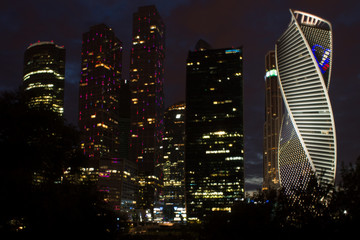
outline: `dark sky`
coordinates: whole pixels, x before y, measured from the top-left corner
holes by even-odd
[[[262,175],[262,145],[264,114],[264,55],[273,48],[276,41],[284,31],[290,21],[289,8],[308,12],[330,21],[333,27],[334,49],[333,69],[330,90],[330,94],[335,120],[338,145],[338,171],[342,162],[353,162],[360,154],[360,67],[355,66],[360,63],[360,1],[336,0],[291,0],[287,1],[277,0],[149,0],[38,0],[26,1],[2,0],[0,7],[1,29],[0,46],[0,90],[13,90],[20,86],[22,78],[24,52],[30,43],[53,40],[56,44],[65,46],[66,50],[65,116],[69,122],[75,125],[77,120],[78,88],[80,77],[81,45],[82,33],[88,31],[91,25],[104,23],[111,27],[124,46],[123,65],[123,77],[128,78],[128,72],[132,31],[132,15],[139,6],[155,4],[166,25],[165,98],[166,107],[185,98],[185,71],[187,52],[193,49],[197,41],[201,38],[207,41],[215,48],[244,46],[244,74],[245,160],[246,190],[253,190],[261,187]]]

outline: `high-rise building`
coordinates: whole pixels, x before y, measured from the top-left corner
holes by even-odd
[[[181,102],[168,107],[164,115],[164,121],[165,131],[163,141],[164,156],[163,167],[163,176],[164,187],[163,191],[164,203],[164,218],[171,221],[177,221],[177,222],[186,220],[185,203],[185,171],[184,167],[185,161],[184,162],[185,154],[185,103]]]
[[[263,157],[263,190],[277,189],[281,185],[279,184],[278,161],[278,152],[279,136],[283,112],[283,103],[279,86],[277,76],[276,66],[275,59],[275,51],[269,51],[265,58],[265,115],[264,134]]]
[[[24,64],[23,87],[27,104],[31,108],[43,108],[51,110],[62,116],[64,111],[64,92],[65,70],[65,47],[56,45],[54,42],[40,41],[30,45],[26,50],[24,56]]]
[[[139,7],[138,11],[133,16],[133,34],[131,54],[130,71],[131,109],[130,146],[129,159],[138,164],[139,178],[139,193],[137,201],[137,205],[138,209],[147,210],[151,214],[155,204],[161,191],[161,171],[162,149],[164,102],[163,84],[164,80],[165,35],[165,26],[155,6]]]
[[[138,192],[137,171],[137,167],[136,163],[124,158],[122,158],[118,160],[121,165],[122,178],[121,185],[121,210],[124,211],[128,212],[130,214],[136,214],[135,210],[136,208],[136,200]]]
[[[119,210],[121,205],[121,185],[123,162],[118,159],[127,157],[128,135],[129,115],[126,121],[126,114],[129,114],[129,98],[127,101],[125,96],[129,97],[127,82],[121,78],[122,70],[122,43],[115,35],[112,29],[104,24],[100,24],[91,27],[89,31],[83,34],[82,52],[81,75],[79,94],[79,127],[82,133],[81,141],[81,147],[85,156],[89,158],[89,163],[86,170],[91,172],[92,180],[96,181],[98,186],[99,191],[104,192],[104,199],[108,201],[115,210]]]
[[[290,10],[291,18],[289,26],[277,42],[275,46],[276,58],[276,65],[279,83],[285,107],[285,112],[281,130],[279,148],[279,163],[280,183],[290,195],[293,189],[306,186],[311,176],[315,175],[321,183],[333,183],[335,179],[336,167],[336,139],[334,119],[328,92],[330,81],[333,51],[332,44],[332,28],[330,22],[308,13]]]
[[[208,214],[218,211],[230,212],[233,205],[244,198],[244,148],[243,115],[243,90],[242,47],[236,48],[212,49],[205,41],[201,40],[196,44],[195,51],[189,51],[187,60],[186,83],[186,101],[185,132],[186,136],[185,149],[185,176],[187,221],[201,220]]]

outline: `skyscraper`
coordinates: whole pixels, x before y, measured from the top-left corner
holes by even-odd
[[[120,158],[126,157],[126,152],[122,151],[124,143],[127,147],[127,138],[126,121],[122,115],[130,112],[126,107],[126,100],[121,98],[126,98],[127,81],[121,79],[122,63],[122,45],[121,40],[117,39],[112,29],[102,23],[91,27],[89,32],[83,33],[81,75],[79,94],[79,127],[82,132],[81,143],[81,147],[84,153],[89,159],[88,171],[92,171],[93,180],[97,182],[99,191],[104,192],[104,198],[112,205],[115,210],[119,210],[121,205],[120,200],[121,188],[120,184],[122,176],[121,171],[123,164],[120,160]]]
[[[263,190],[275,189],[279,187],[278,158],[278,154],[279,136],[282,118],[283,110],[283,103],[279,86],[277,76],[276,66],[275,59],[275,51],[269,51],[265,58],[265,67],[266,71],[265,76],[265,114],[263,156]]]
[[[328,92],[330,81],[333,51],[332,46],[332,28],[330,22],[308,13],[290,10],[291,16],[291,23],[275,45],[276,59],[276,65],[279,83],[285,107],[285,112],[282,124],[279,147],[279,166],[281,186],[290,194],[294,188],[303,187],[307,185],[311,175],[315,175],[321,183],[330,183],[334,182],[336,170],[336,139],[334,119]]]
[[[184,162],[185,154],[185,103],[181,102],[171,106],[165,111],[164,118],[165,133],[163,138],[164,152],[163,171],[164,187],[163,191],[164,201],[164,213],[165,219],[176,221],[180,221],[184,220],[186,216],[185,207],[185,160]]]
[[[130,160],[137,163],[139,172],[139,196],[137,200],[138,209],[153,209],[155,203],[158,199],[161,189],[161,176],[160,172],[161,168],[162,152],[163,123],[164,103],[163,85],[164,77],[165,37],[165,26],[155,6],[146,6],[144,7],[139,7],[138,12],[134,13],[133,18],[133,38],[131,54],[130,71],[131,109],[130,144]]]
[[[201,39],[196,45],[195,50],[189,52],[187,60],[186,83],[186,109],[185,132],[186,136],[185,149],[185,176],[187,221],[201,220],[209,213],[217,211],[230,212],[233,204],[244,198],[244,156],[243,107],[242,48],[211,49],[210,45]]]
[[[31,108],[43,108],[51,110],[57,113],[61,116],[63,116],[64,108],[64,92],[65,70],[65,47],[56,45],[54,42],[42,41],[44,42],[38,42],[30,45],[26,50],[24,56],[24,65],[23,86],[27,104]]]

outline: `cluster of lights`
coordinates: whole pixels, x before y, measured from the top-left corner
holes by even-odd
[[[212,210],[213,212],[216,211],[228,212],[231,213],[231,207],[223,207],[221,208],[217,207],[213,207]]]
[[[108,178],[112,175],[110,174],[121,174],[121,171],[117,170],[111,170],[109,169],[103,172],[99,172],[99,177],[103,177]]]
[[[43,84],[38,82],[36,83],[30,83],[26,89],[24,90],[29,90],[35,88],[43,88],[47,90],[49,90],[53,89],[54,85],[55,84]]]
[[[23,79],[24,81],[28,79],[33,75],[40,74],[53,74],[59,79],[64,79],[64,76],[60,74],[53,70],[49,69],[47,70],[39,70],[28,73],[24,75]]]
[[[272,69],[268,71],[267,71],[265,75],[265,78],[273,77],[277,77],[278,76],[277,71],[276,69]]]
[[[330,49],[326,49],[321,46],[317,44],[316,44],[312,47],[312,51],[319,66],[321,71],[323,74],[329,69],[330,59],[330,54],[331,50]],[[316,52],[320,52],[318,51],[323,52],[323,54],[321,58],[321,61],[319,61],[316,55]]]
[[[214,106],[215,105],[220,104],[232,103],[232,100],[225,100],[223,101],[213,101]]]
[[[227,49],[229,50],[225,50],[225,54],[231,54],[236,53],[240,53],[240,49]]]
[[[219,154],[228,153],[231,151],[226,149],[222,149],[220,150],[208,150],[207,149],[206,154]]]

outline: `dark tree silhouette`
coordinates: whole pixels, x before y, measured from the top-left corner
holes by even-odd
[[[27,108],[21,92],[5,92],[0,95],[0,150],[1,154],[0,171],[0,231],[2,235],[11,233],[21,235],[53,238],[50,236],[71,236],[75,235],[93,237],[100,236],[105,239],[113,237],[117,234],[118,224],[117,217],[102,200],[94,185],[90,184],[76,184],[66,181],[63,177],[64,170],[70,168],[75,171],[84,164],[85,158],[79,149],[79,133],[75,127],[68,124],[55,113],[45,109],[32,110]]]
[[[355,162],[355,165],[351,162],[347,168],[342,162],[341,173],[341,180],[337,190],[335,192],[330,206],[333,217],[335,228],[337,232],[346,233],[350,236],[355,236],[352,234],[357,234],[358,228],[360,225],[360,155]]]

